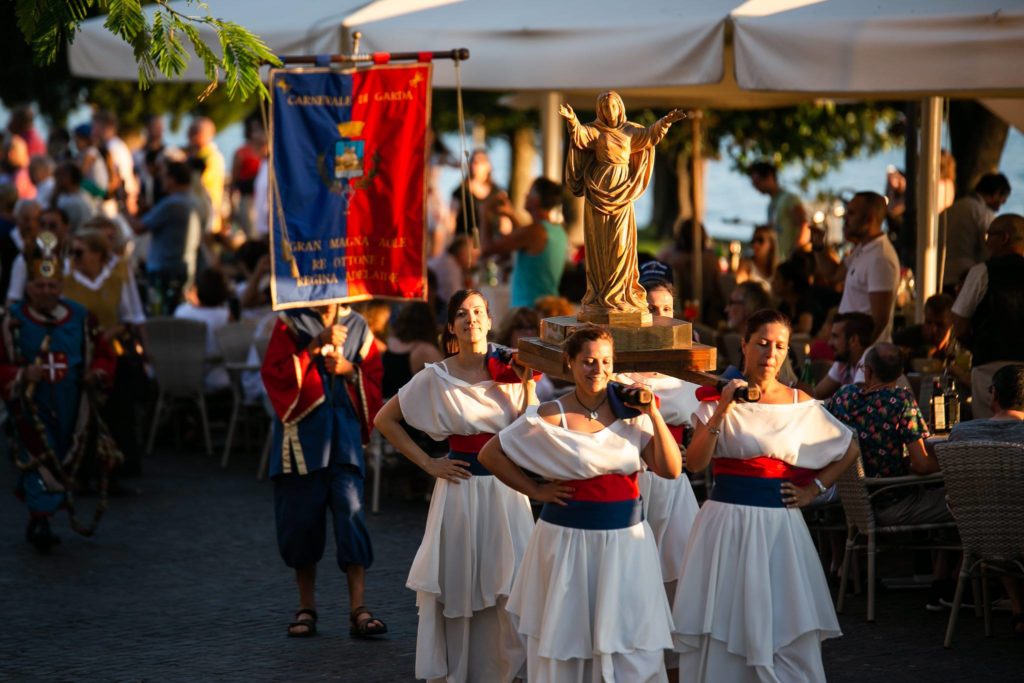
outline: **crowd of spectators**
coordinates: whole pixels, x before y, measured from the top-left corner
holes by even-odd
[[[930,431],[914,378],[940,374],[959,385],[963,416],[986,419],[957,426],[953,437],[1021,441],[1019,385],[1015,395],[1006,374],[1020,370],[1024,352],[1024,216],[997,213],[1012,190],[1001,173],[983,175],[972,193],[952,201],[941,217],[940,261],[945,291],[927,299],[923,324],[912,325],[899,294],[907,274],[891,238],[902,217],[900,192],[858,191],[845,205],[842,244],[829,244],[796,194],[783,188],[774,165],[761,161],[750,168],[751,184],[769,198],[765,223],[754,230],[747,255],[725,269],[705,238],[701,255],[705,295],[700,305],[690,305],[693,224],[680,225],[678,239],[657,255],[639,255],[665,284],[650,291],[651,312],[658,316],[678,310],[704,332],[700,342],[718,346],[719,371],[730,377],[741,373],[730,357],[730,341],[760,309],[777,308],[793,321],[794,342],[807,345],[780,370],[780,381],[804,387],[858,433],[867,475],[884,477],[935,471],[938,466],[923,444]],[[62,295],[88,308],[118,352],[136,383],[145,383],[143,322],[150,316],[173,315],[206,323],[208,355],[218,356],[216,331],[233,321],[249,319],[265,334],[271,319],[267,209],[267,137],[259,120],[247,121],[245,141],[228,162],[216,143],[214,122],[200,116],[191,122],[185,148],[167,145],[162,117],[150,118],[134,151],[120,136],[116,114],[102,111],[71,131],[54,129],[46,141],[36,132],[30,107],[18,107],[4,132],[0,173],[0,290],[8,304],[24,297],[26,259],[43,230],[54,234],[66,263]],[[570,245],[562,219],[562,187],[548,178],[537,178],[520,208],[493,179],[487,153],[478,150],[470,157],[469,178],[444,201],[444,194],[433,185],[428,191],[429,300],[398,305],[375,302],[360,305],[383,355],[385,397],[392,395],[425,365],[443,357],[438,341],[445,302],[456,291],[470,285],[509,286],[509,305],[495,307],[494,340],[514,348],[522,337],[538,336],[542,318],[573,313],[577,304],[581,249]],[[934,518],[946,513],[937,488],[913,498],[887,501],[886,519]],[[208,392],[227,388],[228,374],[215,369],[205,377]],[[554,377],[540,382],[542,400],[568,388]]]

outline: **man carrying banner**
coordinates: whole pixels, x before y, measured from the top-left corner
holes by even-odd
[[[37,239],[38,244],[27,248],[28,279],[25,289],[25,299],[12,305],[2,324],[2,343],[0,347],[0,392],[7,403],[17,437],[15,461],[20,471],[15,493],[27,504],[30,517],[25,537],[42,553],[60,540],[50,530],[49,519],[58,510],[69,505],[68,492],[74,489],[74,479],[91,424],[91,402],[83,400],[83,389],[108,382],[114,375],[115,359],[92,318],[82,306],[62,298],[62,260],[57,252],[57,237],[44,231]],[[79,526],[72,516],[72,526],[88,536],[93,529]]]
[[[332,305],[283,311],[274,327],[260,373],[279,420],[275,420],[270,475],[274,481],[275,513],[279,551],[286,564],[295,570],[301,606],[288,628],[289,637],[308,637],[316,634],[317,613],[315,603],[316,565],[324,553],[327,511],[332,515],[339,567],[346,573],[350,608],[350,634],[353,638],[386,634],[387,626],[363,606],[365,572],[374,558],[362,508],[365,467],[362,444],[367,440],[372,421],[381,404],[382,364],[366,320],[346,306]]]

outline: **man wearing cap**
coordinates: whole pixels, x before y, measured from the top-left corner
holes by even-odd
[[[42,232],[27,257],[28,280],[25,287],[25,299],[11,306],[0,327],[0,393],[7,404],[17,436],[17,461],[21,470],[15,493],[28,505],[30,518],[26,536],[42,553],[58,541],[50,529],[48,518],[65,505],[67,481],[60,465],[71,450],[76,432],[83,388],[88,385],[105,384],[113,377],[115,360],[92,318],[82,306],[62,298],[62,263],[57,250],[57,238],[52,233]]]

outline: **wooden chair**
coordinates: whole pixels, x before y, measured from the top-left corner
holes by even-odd
[[[207,328],[205,322],[162,316],[149,319],[145,324],[148,357],[158,385],[158,395],[146,451],[147,455],[152,453],[158,427],[163,410],[167,401],[177,398],[193,399],[198,408],[201,419],[206,453],[211,456],[213,452],[204,392],[205,360]]]
[[[897,489],[943,482],[942,473],[923,476],[912,475],[899,477],[873,478],[865,477],[862,460],[858,457],[857,461],[843,473],[837,482],[842,505],[846,518],[848,533],[842,566],[836,611],[841,613],[843,609],[850,563],[854,553],[859,550],[866,550],[868,575],[867,622],[875,621],[875,583],[876,557],[879,547],[879,536],[887,537],[908,532],[933,530],[956,527],[953,522],[883,526],[877,525],[872,500],[881,494]],[[959,546],[928,544],[911,544],[895,542],[884,544],[890,548],[941,550],[946,549],[959,550]]]
[[[967,578],[980,577],[985,631],[986,636],[991,636],[991,609],[987,581],[989,569],[1024,577],[1024,444],[983,441],[963,441],[936,444],[936,453],[945,476],[947,499],[961,537],[963,548],[963,559],[955,596],[945,635],[944,646],[950,648]]]

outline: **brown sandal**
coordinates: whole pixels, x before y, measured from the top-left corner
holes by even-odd
[[[350,636],[354,638],[367,638],[386,634],[388,630],[386,624],[381,620],[375,617],[369,609],[363,606],[354,609],[350,615]],[[359,617],[364,614],[369,616],[365,619],[359,621]],[[377,625],[371,625],[374,621]]]
[[[302,608],[295,613],[294,620],[289,624],[287,633],[288,637],[302,638],[315,636],[317,632],[317,623],[318,615],[315,609],[308,608]],[[300,627],[305,627],[304,631],[294,631],[294,629]],[[311,618],[306,619],[300,618],[307,615]]]

